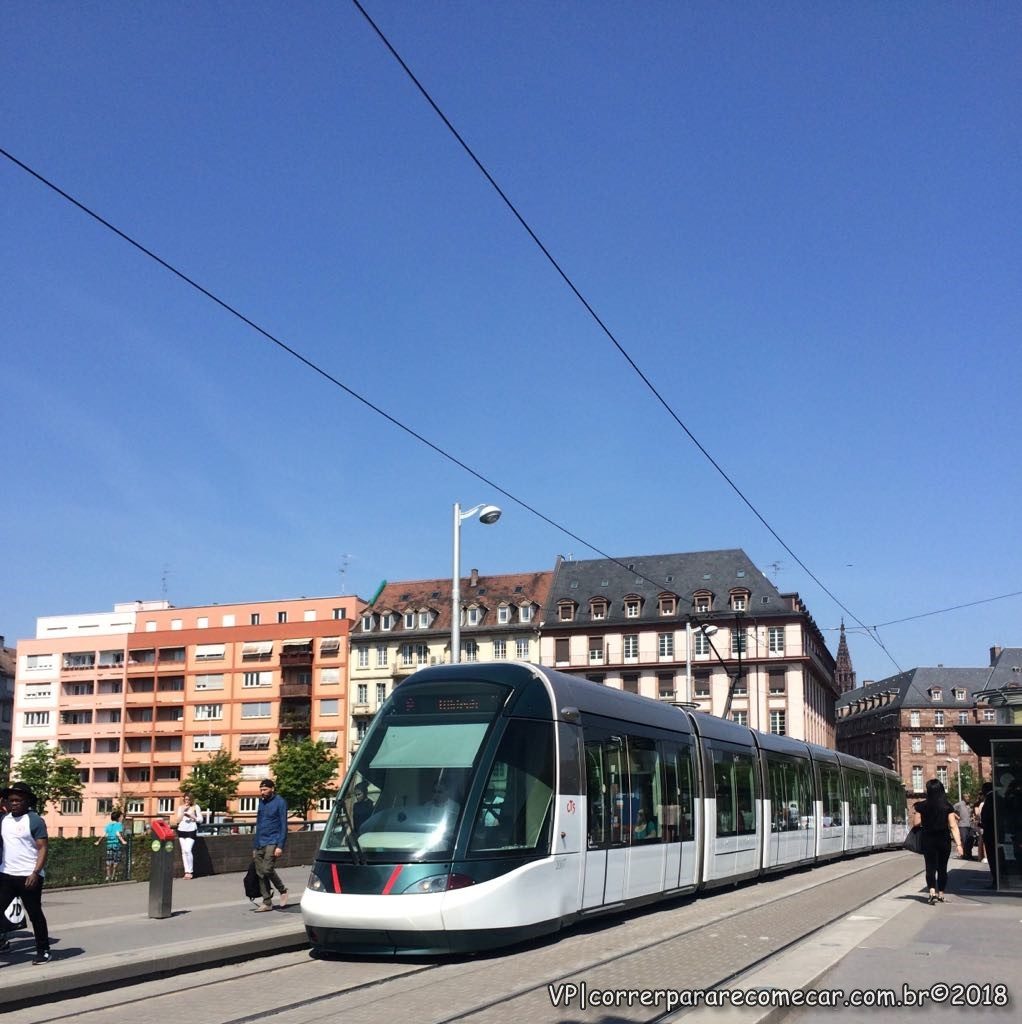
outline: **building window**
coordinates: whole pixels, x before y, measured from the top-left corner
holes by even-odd
[[[565,665],[569,664],[570,657],[569,648],[569,639],[565,638],[555,638],[555,665]]]
[[[911,739],[911,753],[922,753],[922,738],[919,736],[913,736]]]
[[[222,719],[223,704],[199,704],[195,706],[194,717],[196,721],[217,720]]]
[[[708,592],[702,591],[693,595],[693,602],[694,610],[698,613],[707,613],[711,611],[712,607],[712,595]]]
[[[37,712],[24,712],[24,723],[26,727],[33,727],[48,726],[50,721],[50,711],[41,711]]]
[[[744,710],[737,710],[732,713],[732,718],[735,723],[744,726],[748,727],[748,712]]]
[[[357,648],[357,668],[367,668],[369,665],[369,648],[363,645],[358,647]]]
[[[477,606],[470,606],[466,612],[466,624],[470,626],[478,626],[482,619],[482,610]]]
[[[945,723],[944,717],[944,713],[941,709],[934,712],[934,725],[938,727],[943,727]]]
[[[421,643],[415,645],[415,651],[416,661],[418,665],[426,665],[429,661],[429,648],[427,644]]]
[[[277,616],[277,624],[286,624],[288,620],[288,615],[287,611],[278,611]]]
[[[240,736],[239,745],[239,751],[254,750],[268,750],[270,745],[270,734],[248,734]]]
[[[960,748],[960,754],[966,754],[971,752],[971,749],[968,745],[966,741],[962,739],[959,744]]]
[[[710,652],[710,642],[708,637],[701,631],[697,630],[694,634],[694,651],[695,655],[708,655]]]
[[[392,612],[386,612],[381,617],[381,629],[384,631],[391,631],[396,621],[396,615]]]
[[[369,723],[366,719],[360,719],[356,721],[355,726],[356,740],[360,742],[364,739],[368,731]]]
[[[410,666],[414,664],[413,657],[413,645],[409,643],[401,645],[400,652],[401,664],[406,667]]]
[[[217,751],[221,749],[222,745],[222,737],[219,735],[207,735],[205,736],[194,736],[192,745],[193,751]],[[180,770],[177,769],[178,775],[173,777],[178,779]]]
[[[637,674],[625,674],[622,679],[622,687],[623,691],[629,693],[637,695],[639,691],[639,678]]]
[[[955,688],[953,691],[953,696],[955,701],[963,701],[967,699],[967,693],[965,689],[961,688]]]
[[[382,682],[376,684],[376,700],[378,708],[386,701],[387,695],[387,684]]]
[[[374,617],[372,614],[362,615],[361,624],[361,628],[363,632],[371,632],[373,629],[374,621]]]
[[[474,662],[478,661],[478,643],[473,640],[468,640],[463,644],[464,656],[464,660],[468,662]]]
[[[931,699],[935,702],[939,702],[943,700],[942,689],[940,688],[931,688],[930,693]]]
[[[589,664],[603,664],[604,660],[604,638],[600,636],[589,638]]]
[[[250,625],[256,626],[260,624],[260,613],[252,613],[250,616]]]
[[[337,607],[332,609],[332,618],[335,620],[342,620],[346,619],[346,607]]]
[[[676,599],[672,596],[669,597],[665,596],[659,599],[658,607],[660,616],[670,616],[675,614],[676,608]]]
[[[126,813],[139,815],[144,814],[145,808],[145,803],[144,799],[138,798],[128,798],[125,803],[125,807]]]
[[[507,641],[502,639],[500,640],[495,640],[493,654],[494,660],[505,660],[507,657]]]
[[[388,647],[384,644],[378,644],[376,647],[376,667],[386,667],[388,664]]]
[[[498,607],[497,614],[497,618],[498,624],[507,624],[511,622],[510,607],[506,605],[502,605]]]
[[[532,622],[534,609],[531,604],[526,604],[519,607],[519,621],[523,623]]]
[[[638,660],[638,634],[630,634],[623,637],[623,655],[626,662]]]
[[[324,699],[319,701],[320,707],[320,714],[323,716],[334,716],[339,714],[339,701],[336,699]]]
[[[240,797],[238,807],[240,813],[254,813],[258,810],[259,797]]]
[[[403,616],[403,624],[405,629],[414,629],[416,617],[414,612],[405,612]]]
[[[912,788],[914,792],[922,792],[924,784],[923,779],[923,768],[920,766],[913,766],[911,770]]]
[[[674,698],[676,692],[674,674],[661,673],[657,675],[658,695],[660,699],[670,700]]]
[[[784,695],[786,692],[786,676],[784,672],[775,672],[771,671],[768,676],[768,686],[770,695]]]
[[[996,721],[996,711],[993,709],[983,709],[983,721],[987,723],[992,723]]]
[[[596,621],[605,619],[607,611],[607,602],[601,598],[590,602],[590,608],[591,618]]]
[[[920,717],[920,711],[910,711],[910,727],[916,728],[920,727],[921,722]]]
[[[936,753],[941,754],[947,754],[947,747],[946,736],[942,735],[938,735],[936,738]]]
[[[744,654],[747,649],[747,631],[744,629],[731,629],[731,654],[736,655],[740,653]]]
[[[335,798],[331,796],[326,797],[321,797],[317,803],[317,811],[321,813],[329,813],[333,808]],[[333,745],[336,746],[336,739]]]
[[[711,694],[710,676],[706,673],[696,673],[694,680],[694,695],[698,698],[709,698]]]
[[[272,685],[272,672],[268,671],[260,671],[258,672],[245,672],[243,675],[243,688],[248,688],[268,686]]]
[[[628,618],[638,618],[640,613],[640,601],[637,599],[628,599],[624,601],[625,617]]]
[[[324,668],[320,670],[320,681],[321,685],[335,685],[340,683],[340,668]]]
[[[62,814],[79,815],[82,813],[83,805],[81,799],[62,799],[60,805]]]
[[[674,637],[673,633],[662,633],[658,635],[658,655],[660,659],[673,659],[674,655]]]
[[[936,778],[946,787],[948,783],[948,775],[949,775],[947,766],[941,766],[936,767]]]
[[[525,661],[529,660],[529,640],[526,638],[520,638],[516,640],[516,660]]]
[[[423,611],[420,611],[418,615],[418,622],[419,628],[428,628],[431,623],[431,612],[427,610]]]
[[[960,711],[958,715],[958,725],[965,725],[969,724],[969,716],[968,712],[964,711]]]
[[[271,717],[271,706],[270,702],[259,702],[257,703],[243,703],[241,709],[241,718],[245,719]]]
[[[769,627],[768,632],[768,649],[769,653],[774,653],[783,654],[785,649],[785,632],[784,627]]]
[[[743,612],[747,610],[748,595],[747,592],[733,592],[730,597],[730,602],[731,610],[737,612]]]
[[[103,798],[97,798],[96,802],[97,806],[96,809],[99,814],[107,815],[111,813],[114,808],[114,802],[112,798],[105,797]]]
[[[781,735],[785,735],[786,731],[786,712],[783,710],[774,710],[770,712],[770,730],[772,734]]]
[[[573,602],[560,602],[558,605],[558,615],[559,621],[572,621],[574,618],[575,607]]]
[[[356,697],[356,704],[366,706],[368,705],[368,684],[364,683],[357,684]]]

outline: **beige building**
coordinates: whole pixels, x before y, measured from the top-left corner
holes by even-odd
[[[348,725],[348,633],[364,602],[352,596],[177,608],[160,601],[116,605],[114,612],[39,618],[35,638],[17,643],[13,752],[15,761],[35,742],[58,746],[80,764],[84,797],[50,809],[46,819],[54,835],[91,834],[103,825],[115,804],[138,821],[172,814],[180,800],[180,781],[212,751],[226,750],[243,764],[241,789],[227,812],[238,821],[255,818],[259,780],[268,773],[268,761],[280,738],[311,736],[337,749],[343,765]],[[326,806],[312,816],[326,818]]]

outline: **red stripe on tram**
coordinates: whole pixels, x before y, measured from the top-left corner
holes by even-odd
[[[342,891],[336,864],[331,864],[332,879],[334,887],[334,891],[337,893],[341,893]]]
[[[403,865],[398,865],[394,869],[382,891],[383,896],[390,893],[399,875],[403,869]]]

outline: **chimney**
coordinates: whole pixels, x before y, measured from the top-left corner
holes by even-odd
[[[995,666],[998,659],[1002,652],[1002,648],[999,646],[991,646],[990,651],[990,663],[991,667]]]
[[[471,569],[469,584],[470,587],[477,587],[479,578],[477,568]]]

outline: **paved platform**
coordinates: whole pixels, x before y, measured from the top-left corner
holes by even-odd
[[[10,952],[0,955],[0,1001],[42,998],[215,963],[306,947],[307,942],[298,905],[309,873],[308,865],[278,871],[289,892],[289,906],[269,913],[254,913],[252,904],[244,895],[241,873],[173,881],[172,916],[164,919],[148,918],[149,883],[122,883],[72,889],[44,890],[43,907],[49,926],[53,959],[48,965],[32,965],[35,947],[30,928],[13,933]]]

